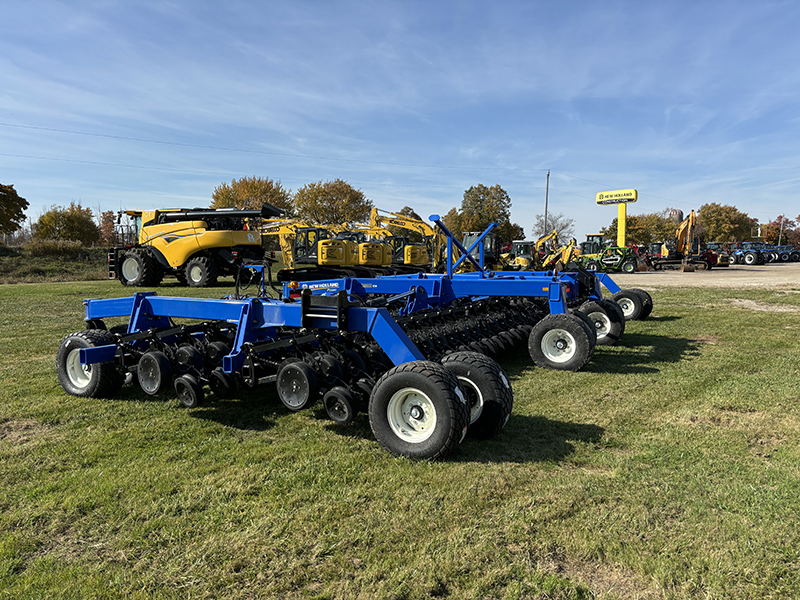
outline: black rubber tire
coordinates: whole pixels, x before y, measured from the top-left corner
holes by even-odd
[[[124,285],[133,287],[152,286],[158,285],[163,275],[157,262],[153,256],[144,248],[133,248],[125,252],[121,258],[119,269],[120,280]]]
[[[308,364],[301,361],[284,362],[277,373],[276,388],[279,398],[286,408],[294,412],[299,411],[313,404],[318,398],[320,390],[319,381],[316,373]]]
[[[465,437],[469,423],[470,410],[456,377],[439,364],[426,361],[413,361],[391,368],[377,381],[370,398],[368,410],[371,428],[379,444],[392,455],[416,459],[433,460],[443,458],[452,452]],[[415,416],[414,424],[407,420]]]
[[[742,261],[746,265],[753,265],[758,262],[758,258],[756,254],[752,252],[748,252],[744,254]]]
[[[470,411],[470,423],[467,435],[480,439],[489,439],[500,433],[505,426],[513,409],[513,392],[507,376],[498,363],[485,355],[469,351],[452,353],[443,357],[441,364],[457,377],[466,395]]]
[[[323,400],[324,407],[329,418],[338,424],[346,425],[352,422],[357,413],[358,402],[352,393],[346,388],[342,386],[335,386],[325,393]]]
[[[536,366],[558,370],[578,371],[586,365],[593,355],[594,345],[585,329],[585,324],[581,322],[579,318],[569,314],[551,314],[542,319],[531,331],[528,342],[529,353]]]
[[[790,261],[793,262],[800,262],[800,252],[793,251],[790,255]]]
[[[630,288],[629,291],[632,291],[638,294],[642,299],[642,311],[639,317],[639,320],[643,320],[647,318],[651,313],[653,308],[653,301],[651,295],[646,291],[642,289],[638,288]]]
[[[583,324],[592,345],[597,345],[597,332],[595,324],[587,315],[578,310],[571,310],[569,314],[570,314],[579,320]]]
[[[113,337],[108,331],[97,329],[90,329],[69,334],[62,341],[59,346],[56,359],[57,375],[58,380],[65,392],[73,396],[97,398],[105,398],[112,397],[118,393],[124,383],[124,377],[116,368],[113,362],[105,362],[88,365],[80,365],[79,358],[80,349],[113,344]]]
[[[185,373],[195,370],[202,372],[205,362],[203,355],[197,348],[191,345],[185,345],[178,348],[175,354],[176,365],[178,372]]]
[[[622,290],[612,295],[612,300],[620,305],[623,310],[626,321],[637,320],[641,318],[644,302],[644,298],[635,290]]]
[[[236,379],[232,374],[224,372],[220,366],[211,372],[208,378],[209,382],[209,386],[213,393],[219,398],[232,398],[235,396],[236,388]]]
[[[602,270],[601,265],[598,261],[594,260],[590,260],[585,264],[584,268],[589,271],[595,272],[600,271]]]
[[[172,367],[170,362],[166,355],[159,351],[153,351],[144,353],[139,361],[137,369],[137,379],[140,386],[145,393],[149,395],[159,395],[164,393],[171,387],[172,379]]]
[[[196,378],[190,374],[185,374],[178,377],[174,380],[174,388],[179,400],[187,408],[195,408],[203,403],[204,395],[202,387]]]
[[[602,300],[585,302],[579,309],[579,313],[587,316],[594,325],[596,334],[596,345],[615,345],[619,340],[624,332],[625,326],[624,314],[617,304],[610,301]]]
[[[215,264],[210,258],[203,256],[197,256],[188,260],[184,268],[184,274],[188,286],[197,288],[204,287],[210,287],[216,284],[218,276],[218,271]]]
[[[623,262],[620,268],[623,273],[630,274],[635,273],[637,269],[637,263],[631,260],[627,260]]]
[[[224,356],[228,355],[231,351],[229,346],[225,342],[219,341],[215,341],[207,344],[205,351],[205,358],[209,365],[213,367],[217,367],[222,365]]]

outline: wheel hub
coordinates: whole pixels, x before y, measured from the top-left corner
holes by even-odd
[[[417,420],[421,419],[424,415],[424,410],[418,405],[412,406],[409,414],[412,419]]]

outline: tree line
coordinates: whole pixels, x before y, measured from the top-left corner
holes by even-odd
[[[263,177],[251,176],[224,182],[213,189],[209,208],[260,209],[265,202],[284,210],[286,218],[297,219],[313,225],[322,225],[366,222],[374,203],[359,189],[340,179],[310,183],[293,192],[278,181]],[[496,222],[498,236],[505,241],[521,240],[526,238],[524,227],[511,221],[511,198],[500,185],[477,184],[464,191],[459,207],[453,206],[442,218],[444,225],[459,238],[467,231],[484,231],[490,223]],[[115,212],[98,210],[97,214],[73,200],[69,206],[52,206],[31,227],[30,235],[37,239],[76,240],[86,245],[110,246],[114,244]],[[733,206],[710,203],[701,206],[697,213],[697,233],[703,241],[728,242],[749,240],[758,222]],[[660,212],[627,216],[626,239],[633,244],[645,245],[674,238],[677,225],[683,217],[677,210],[667,208]],[[24,212],[30,204],[10,185],[0,185],[0,234],[7,235],[19,231],[26,218]],[[779,215],[774,221],[760,226],[762,238],[767,242],[800,245],[800,214],[795,220]],[[562,241],[574,236],[574,220],[560,213],[546,215],[537,214],[530,230],[534,239],[556,229]],[[610,225],[597,232],[614,239],[618,225],[615,217]],[[396,212],[427,222],[409,205]]]

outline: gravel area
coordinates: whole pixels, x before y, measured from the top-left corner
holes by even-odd
[[[707,287],[730,288],[753,288],[800,289],[800,262],[796,263],[772,263],[759,266],[735,265],[725,268],[714,268],[708,271],[682,272],[678,270],[669,270],[638,272],[633,274],[611,273],[612,278],[621,288],[637,287],[650,290],[668,287]]]

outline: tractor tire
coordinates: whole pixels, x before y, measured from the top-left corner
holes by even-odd
[[[558,370],[578,371],[586,365],[593,355],[594,347],[583,323],[575,316],[567,314],[551,314],[542,319],[531,331],[528,343],[529,353],[535,364],[540,367]]]
[[[589,271],[593,271],[594,272],[602,270],[601,268],[601,264],[597,261],[593,260],[589,260],[585,265],[584,268]]]
[[[439,364],[426,361],[413,361],[391,368],[377,382],[370,397],[368,411],[371,428],[379,444],[390,454],[414,459],[433,460],[443,458],[452,452],[463,439],[469,426],[470,410],[456,377]]]
[[[489,439],[500,433],[506,424],[513,409],[513,394],[509,380],[500,365],[484,355],[473,352],[457,352],[445,356],[441,362],[444,368],[456,376],[465,393],[470,411],[470,422],[467,435],[480,439]]]
[[[594,325],[596,333],[596,345],[615,345],[619,340],[624,332],[625,326],[625,319],[621,309],[615,302],[604,300],[586,302],[580,307],[579,312],[587,316]]]
[[[747,265],[753,265],[757,263],[758,262],[758,258],[756,254],[752,252],[748,252],[744,254],[743,259],[743,263]]]
[[[735,254],[731,254],[729,257],[729,264],[732,265],[736,265],[738,261],[737,255]]]
[[[643,296],[636,291],[632,290],[621,290],[612,296],[613,301],[620,305],[623,311],[626,321],[637,320],[641,318],[645,301]]]
[[[188,286],[197,288],[202,287],[211,287],[216,284],[218,276],[218,271],[216,266],[210,258],[203,256],[196,256],[187,262],[183,271]]]
[[[71,395],[80,397],[103,398],[112,397],[118,393],[124,383],[124,377],[116,368],[113,362],[105,362],[88,365],[81,365],[79,359],[80,349],[113,344],[113,337],[108,331],[96,329],[89,329],[67,335],[61,342],[56,356],[57,376],[58,380],[65,392]]]
[[[800,261],[800,252],[794,251],[790,253],[790,261],[792,262],[796,262]]]
[[[157,262],[153,256],[145,248],[133,248],[125,252],[122,257],[119,271],[120,277],[120,281],[126,286],[134,287],[151,286],[157,286],[160,282],[163,275]]]
[[[630,260],[626,260],[628,261],[623,262],[620,268],[623,273],[630,274],[637,272],[637,262]]]

